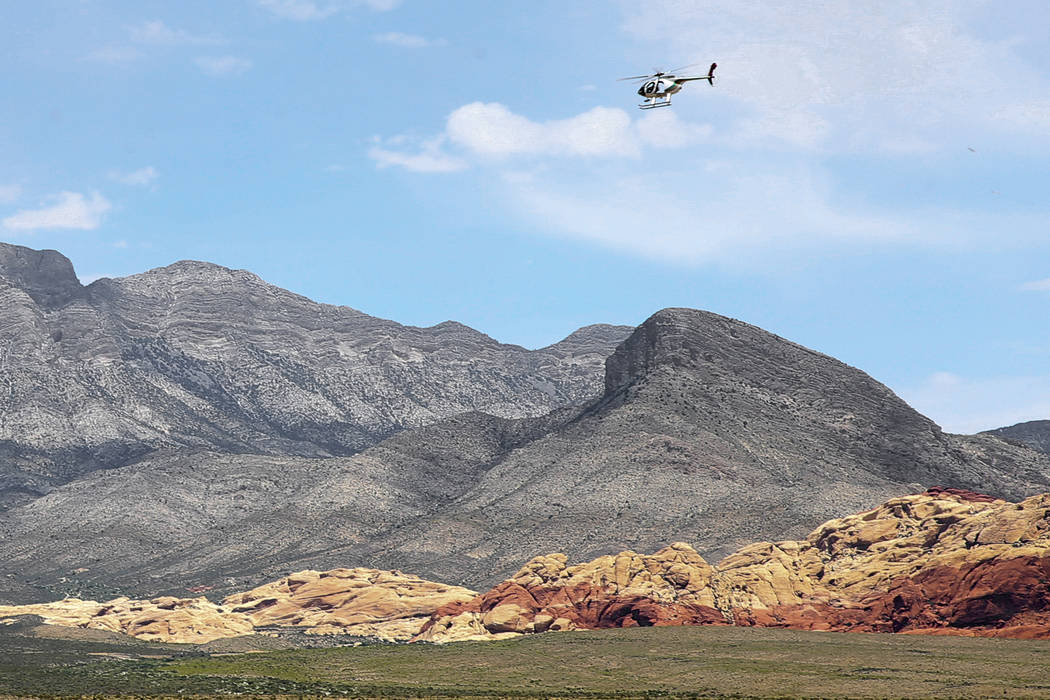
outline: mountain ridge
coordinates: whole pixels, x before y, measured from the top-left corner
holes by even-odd
[[[0,243],[0,384],[9,390],[0,396],[0,458],[8,465],[0,471],[0,509],[16,504],[93,470],[127,465],[154,450],[178,448],[314,457],[351,455],[401,430],[474,409],[511,417],[541,414],[599,394],[604,357],[630,329],[612,326],[537,350],[499,343],[481,332],[451,321],[423,329],[376,318],[352,308],[321,304],[269,284],[251,272],[188,260],[128,277],[101,279],[82,287],[69,261],[59,253]]]

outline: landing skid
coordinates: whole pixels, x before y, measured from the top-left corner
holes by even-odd
[[[645,110],[657,108],[662,107],[667,107],[671,106],[670,100],[663,100],[659,101],[648,102],[638,105],[639,109]]]

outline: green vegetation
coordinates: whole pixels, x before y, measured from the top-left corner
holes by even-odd
[[[70,663],[68,655],[56,663],[31,654],[6,655],[10,641],[0,636],[0,695],[289,695],[376,697],[977,697],[1050,697],[1050,643],[950,637],[821,633],[740,628],[695,627],[691,628],[654,628],[549,634],[501,642],[395,646],[384,645],[208,656],[190,648],[165,646],[168,658],[145,658],[161,645],[147,645],[142,651],[121,648],[130,659]],[[54,646],[59,640],[37,640]]]

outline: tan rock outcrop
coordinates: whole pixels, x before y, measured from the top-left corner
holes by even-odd
[[[475,593],[466,589],[428,581],[403,573],[359,568],[327,571],[303,571],[244,593],[230,595],[220,606],[203,598],[185,599],[166,597],[146,601],[120,598],[103,603],[70,599],[44,604],[0,607],[0,618],[22,615],[39,615],[47,624],[107,630],[153,641],[188,643],[204,643],[212,640],[251,634],[261,626],[304,626],[309,633],[344,633],[393,641],[411,639],[439,606],[472,599]]]
[[[22,615],[38,615],[48,624],[63,626],[106,630],[125,634],[145,640],[180,643],[203,643],[222,638],[251,634],[254,629],[248,616],[232,612],[203,598],[187,599],[163,597],[145,601],[122,597],[102,603],[71,599],[42,604],[15,606],[0,606],[0,618]]]
[[[322,572],[310,570],[299,572],[247,592],[235,594],[224,599],[223,604],[232,611],[248,615],[255,626],[291,626],[308,627],[312,633],[341,633],[380,638],[391,641],[408,639],[415,635],[436,609],[446,604],[470,600],[477,594],[465,588],[433,582],[399,572],[359,568],[347,569],[343,568]]]
[[[437,642],[462,638],[485,638],[485,632],[525,634],[543,629],[588,628],[635,625],[726,624],[821,629],[1050,638],[1050,493],[1014,503],[955,489],[933,489],[923,494],[893,499],[873,510],[826,522],[801,541],[763,542],[749,545],[712,567],[687,545],[679,542],[648,557],[630,551],[569,567],[561,554],[534,558],[517,575],[471,601],[440,609],[418,638]]]
[[[569,566],[565,554],[542,555],[531,560],[512,578],[470,601],[441,607],[417,639],[425,641],[445,642],[557,630],[636,626],[725,623],[724,616],[716,609],[711,580],[713,569],[687,544],[675,543],[651,555],[643,555],[629,551],[601,557],[587,563]]]

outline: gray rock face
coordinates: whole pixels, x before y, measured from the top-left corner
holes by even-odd
[[[967,488],[1014,498],[1050,489],[1050,457],[990,436],[948,436],[865,373],[744,323],[698,310],[666,309],[646,321],[608,358],[604,395],[582,408],[565,408],[544,416],[512,419],[472,412],[404,431],[353,456],[323,459],[175,451],[81,478],[1,517],[0,598],[46,598],[103,584],[141,595],[182,590],[206,582],[222,593],[302,568],[363,565],[407,570],[439,580],[483,586],[509,574],[534,554],[563,550],[575,561],[628,548],[647,552],[676,539],[690,542],[713,559],[753,540],[796,538],[826,519],[871,507],[891,497],[937,485]]]
[[[323,305],[268,284],[251,273],[188,260],[138,275],[80,286],[69,261],[58,253],[0,244],[0,508],[22,503],[93,470],[123,466],[155,450],[189,449],[272,456],[348,456],[405,428],[424,425],[469,410],[507,417],[537,416],[600,394],[604,358],[632,329],[610,326],[584,328],[560,343],[535,351],[500,343],[459,323],[447,322],[428,328],[407,327],[348,308]]]
[[[1010,426],[987,431],[983,434],[991,435],[1012,442],[1022,444],[1045,454],[1050,454],[1050,420],[1038,420],[1020,423]]]

